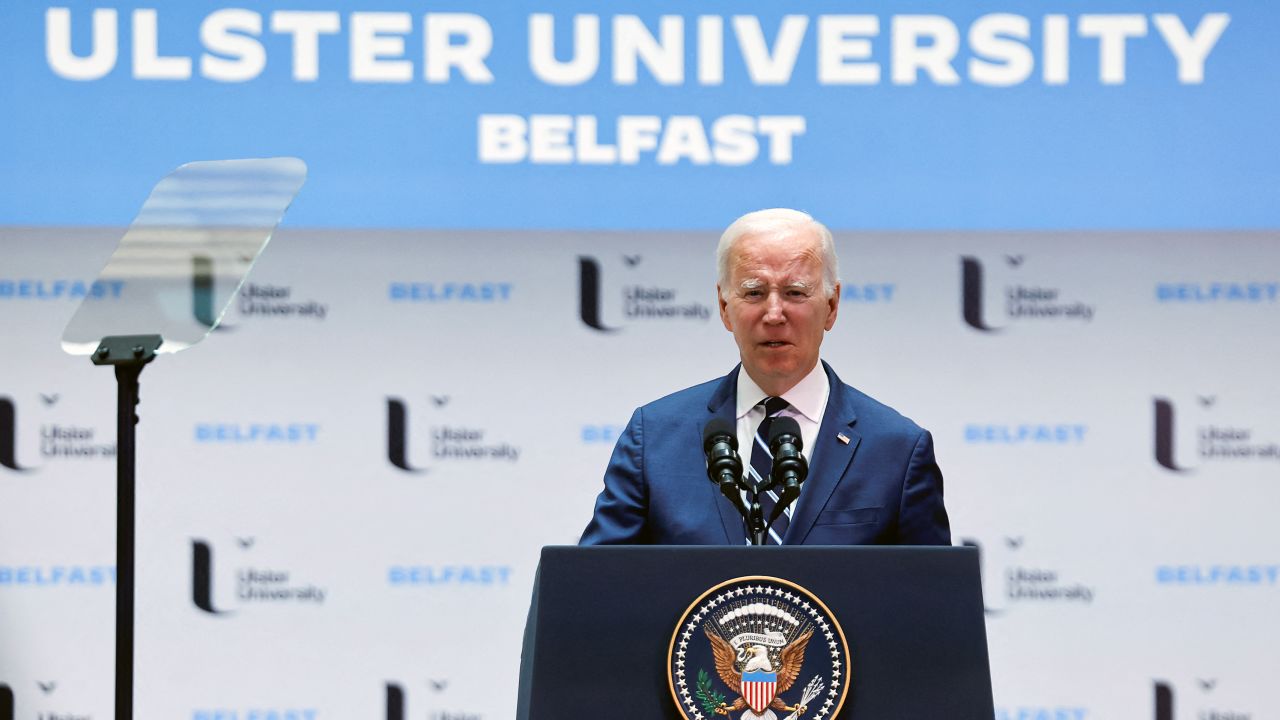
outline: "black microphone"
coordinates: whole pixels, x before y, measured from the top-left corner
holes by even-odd
[[[742,461],[737,451],[738,442],[733,425],[723,418],[714,418],[704,426],[704,437],[703,446],[707,464],[707,474],[709,478],[734,505],[745,516],[748,512],[741,499],[740,485],[743,469]]]
[[[775,417],[770,427],[768,441],[773,460],[770,476],[772,483],[782,485],[783,492],[776,505],[769,521],[771,525],[787,506],[798,497],[801,485],[807,477],[808,468],[807,462],[802,454],[803,442],[799,426],[793,417]]]

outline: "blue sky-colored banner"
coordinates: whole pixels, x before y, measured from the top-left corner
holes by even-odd
[[[4,3],[0,13],[0,225],[127,224],[156,180],[181,163],[201,159],[296,155],[309,163],[310,178],[286,220],[292,226],[512,228],[717,228],[745,210],[784,204],[808,209],[834,227],[855,229],[1272,228],[1280,224],[1280,84],[1280,8],[1260,2],[809,2],[482,2],[460,3],[318,1],[149,3],[143,6],[103,2]]]

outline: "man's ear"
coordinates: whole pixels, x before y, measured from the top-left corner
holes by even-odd
[[[832,294],[827,300],[829,307],[829,313],[825,325],[825,330],[830,331],[835,323],[838,314],[838,310],[841,293],[841,285],[837,283]]]
[[[733,330],[727,309],[727,302],[723,294],[721,287],[717,283],[716,290],[717,300],[721,319],[724,326],[728,331],[732,332]]]

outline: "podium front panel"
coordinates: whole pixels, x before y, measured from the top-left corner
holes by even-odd
[[[823,602],[837,619],[849,644],[851,687],[838,717],[842,720],[989,720],[994,716],[977,550],[971,548],[867,547],[548,547],[543,550],[522,658],[519,717],[534,720],[571,717],[682,718],[669,689],[666,669],[671,639],[687,607],[709,589],[732,578],[757,575],[776,577],[803,587]]]

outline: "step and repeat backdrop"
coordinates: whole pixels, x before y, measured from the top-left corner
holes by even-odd
[[[356,3],[323,3],[20,3],[0,7],[0,643],[0,720],[111,718],[115,537],[115,384],[111,372],[59,350],[60,334],[79,303],[121,303],[122,286],[93,281],[156,180],[188,160],[294,155],[309,163],[309,179],[220,325],[200,346],[158,359],[142,373],[138,465],[137,716],[197,720],[496,720],[513,717],[522,632],[540,547],[574,543],[588,520],[608,455],[634,406],[731,370],[737,350],[717,317],[713,252],[720,229],[746,210],[798,206],[834,227],[841,262],[841,314],[822,351],[842,378],[933,431],[956,542],[980,548],[997,720],[1259,720],[1280,717],[1273,675],[1280,662],[1280,383],[1280,271],[1279,10],[1258,3],[1104,2],[1050,6],[1037,2],[703,3]],[[192,265],[192,293],[209,285],[208,265]]]

